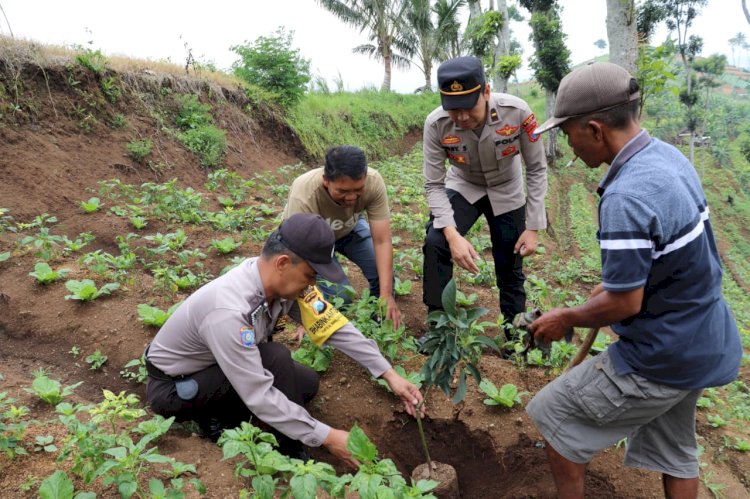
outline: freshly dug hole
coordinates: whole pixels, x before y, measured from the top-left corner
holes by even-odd
[[[523,498],[552,499],[557,497],[556,491],[544,449],[524,433],[519,433],[516,443],[505,448],[493,449],[491,436],[483,430],[470,431],[462,421],[441,421],[424,418],[424,430],[432,460],[449,464],[454,467],[458,477],[458,484],[461,499],[476,499]],[[405,425],[403,421],[391,421],[384,429],[383,435],[387,435],[387,439],[378,445],[385,450],[384,457],[391,458],[404,476],[409,476],[414,468],[425,461],[415,420],[409,420]],[[615,488],[606,478],[589,470],[586,479],[586,497],[615,497]],[[516,431],[508,427],[507,431]]]

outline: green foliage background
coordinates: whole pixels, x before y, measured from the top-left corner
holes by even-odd
[[[369,159],[387,157],[400,149],[405,135],[411,132],[418,133],[421,137],[421,129],[428,114],[441,104],[438,95],[431,93],[409,95],[371,90],[362,90],[355,92],[321,93],[308,93],[294,109],[290,110],[286,118],[289,125],[301,141],[307,152],[313,159],[322,160],[327,149],[335,145],[346,144],[356,145],[364,150]]]
[[[283,28],[279,28],[273,35],[265,37],[261,36],[251,43],[247,42],[243,45],[232,46],[232,50],[240,56],[241,60],[232,65],[235,76],[256,87],[270,92],[275,99],[283,106],[287,107],[296,104],[303,95],[307,84],[310,80],[310,62],[301,56],[298,49],[291,49],[292,44],[293,32],[287,33]]]

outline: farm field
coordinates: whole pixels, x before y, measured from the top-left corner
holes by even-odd
[[[27,62],[15,65],[0,60],[0,476],[0,497],[36,497],[64,472],[77,492],[93,492],[98,497],[121,497],[120,483],[135,483],[134,497],[160,497],[157,492],[170,489],[174,497],[244,497],[251,493],[251,477],[234,475],[242,456],[224,460],[222,448],[195,435],[195,427],[156,421],[140,401],[146,396],[140,356],[169,311],[198,287],[246,257],[257,255],[265,238],[277,224],[292,178],[319,163],[279,116],[253,105],[241,91],[199,78],[126,72],[99,74],[74,64],[41,67]],[[506,360],[486,349],[477,367],[483,378],[499,387],[512,384],[520,395],[507,406],[486,404],[487,395],[469,378],[465,399],[456,405],[436,389],[429,392],[425,428],[432,458],[456,467],[463,498],[550,498],[556,495],[541,440],[522,408],[530,397],[563,370],[575,352],[574,345],[556,345],[548,359],[537,355]],[[425,308],[421,301],[421,244],[428,213],[422,190],[420,130],[411,127],[371,162],[389,185],[399,305],[406,323],[401,331],[368,320],[378,307],[361,294],[345,312],[415,381],[426,358],[416,353],[413,338],[425,332]],[[582,301],[597,281],[599,260],[595,237],[596,183],[603,170],[587,171],[579,166],[551,169],[547,205],[552,228],[541,238],[544,249],[526,264],[529,305],[545,308]],[[360,427],[377,448],[381,459],[390,459],[406,478],[424,460],[416,422],[405,414],[399,401],[355,364],[338,353],[318,352],[304,342],[299,359],[314,360],[321,371],[321,390],[308,409],[317,418],[337,428]],[[702,448],[701,497],[750,498],[750,373],[746,356],[739,380],[724,388],[707,390],[701,401],[697,428]],[[747,194],[734,172],[706,163],[704,179],[726,268],[726,293],[739,321],[746,351],[750,345],[750,256]],[[660,475],[622,467],[622,445],[600,454],[588,467],[587,497],[649,498],[663,496]],[[488,235],[479,225],[470,234],[475,247],[483,249],[479,275],[456,273],[460,304],[489,309],[476,326],[494,340],[501,333]],[[225,134],[226,148],[220,158],[190,141],[191,123],[210,123]],[[349,472],[322,450],[312,449],[315,460],[332,465],[339,476]],[[349,272],[357,291],[365,283],[353,265]],[[276,339],[297,349],[291,330]],[[594,347],[599,350],[614,339],[602,332]],[[116,459],[109,470],[100,466]]]

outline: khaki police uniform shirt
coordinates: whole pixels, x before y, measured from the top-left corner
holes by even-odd
[[[331,432],[329,426],[315,419],[301,406],[291,401],[281,392],[272,386],[274,379],[272,374],[263,368],[257,345],[267,340],[280,316],[289,312],[293,305],[297,310],[296,301],[280,299],[270,303],[266,301],[257,263],[258,258],[252,258],[244,261],[237,267],[201,288],[185,300],[160,329],[150,346],[148,356],[150,362],[170,376],[187,375],[217,364],[252,413],[284,434],[309,446],[320,446]],[[379,377],[392,366],[380,353],[374,341],[365,338],[351,323],[346,323],[330,337],[327,344],[337,348],[368,369],[373,376]]]
[[[323,184],[323,168],[317,168],[297,177],[292,184],[287,205],[282,216],[285,219],[296,213],[311,213],[320,214],[328,223],[334,232],[336,241],[350,233],[364,211],[367,215],[368,221],[388,220],[390,216],[386,187],[382,177],[376,170],[368,167],[363,196],[358,199],[353,207],[341,206],[332,199]]]
[[[489,98],[486,122],[479,137],[471,130],[465,130],[455,125],[446,111],[440,106],[428,116],[425,123],[423,143],[424,159],[423,170],[429,207],[434,218],[434,228],[439,229],[449,226],[456,226],[451,205],[446,193],[446,188],[457,191],[471,204],[488,195],[495,217],[526,205],[526,228],[536,230],[545,229],[547,224],[544,206],[544,198],[547,190],[546,161],[543,145],[539,136],[534,136],[533,131],[538,126],[534,115],[526,102],[514,96],[500,93],[492,93]],[[526,194],[524,190],[521,156],[526,166]],[[446,173],[446,159],[451,164]]]

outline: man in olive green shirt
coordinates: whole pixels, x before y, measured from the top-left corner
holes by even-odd
[[[298,177],[291,186],[288,202],[283,214],[283,219],[297,213],[313,213],[321,215],[331,227],[336,237],[335,251],[344,255],[360,267],[370,286],[370,293],[385,300],[387,308],[385,318],[392,320],[395,327],[400,326],[400,312],[393,296],[393,254],[390,225],[390,212],[385,184],[380,174],[375,170],[368,168],[364,152],[357,147],[345,145],[332,148],[327,152],[324,167],[312,170]],[[340,296],[348,303],[348,298],[344,293],[345,286],[349,285],[348,281],[330,284],[319,280],[317,285],[327,297]]]

